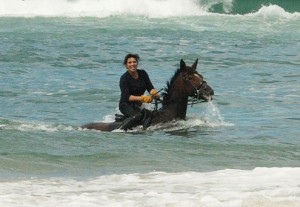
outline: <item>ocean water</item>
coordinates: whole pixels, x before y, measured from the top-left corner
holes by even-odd
[[[283,1],[271,0],[253,1],[225,0],[24,0],[0,0],[0,206],[174,206],[231,207],[300,207],[300,201],[300,52],[300,2],[296,0]],[[137,53],[141,56],[140,67],[146,69],[156,89],[163,88],[179,66],[180,58],[190,65],[199,57],[198,69],[216,93],[212,102],[197,104],[188,108],[187,120],[151,127],[145,131],[138,128],[128,132],[102,132],[90,130],[80,130],[79,126],[89,122],[112,121],[117,110],[120,93],[118,81],[125,70],[121,63],[128,52]],[[150,103],[147,108],[154,108]]]

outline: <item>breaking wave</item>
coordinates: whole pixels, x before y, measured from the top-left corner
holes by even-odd
[[[129,15],[138,16],[144,16],[152,18],[158,18],[181,17],[192,16],[211,15],[212,13],[225,14],[241,14],[241,15],[259,12],[263,7],[274,6],[280,7],[284,11],[291,14],[300,12],[300,4],[296,1],[258,0],[245,3],[245,1],[239,0],[12,0],[8,1],[4,0],[0,0],[0,17],[34,17],[38,16],[45,17],[96,17],[101,18],[113,16]]]

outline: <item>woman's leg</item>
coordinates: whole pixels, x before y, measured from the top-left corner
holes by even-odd
[[[120,111],[126,116],[130,118],[125,119],[125,120],[122,124],[120,128],[126,131],[129,129],[130,129],[141,124],[142,116],[141,110],[138,108],[136,108],[126,104],[125,104],[120,107]]]

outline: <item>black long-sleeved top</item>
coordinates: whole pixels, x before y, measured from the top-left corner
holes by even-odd
[[[150,91],[154,88],[146,71],[141,69],[137,69],[138,75],[138,79],[134,79],[129,73],[127,70],[122,76],[121,76],[119,84],[121,91],[121,97],[119,102],[119,106],[120,106],[124,103],[131,105],[136,104],[134,103],[129,101],[129,99],[130,95],[139,96],[143,95],[146,90],[150,93]]]

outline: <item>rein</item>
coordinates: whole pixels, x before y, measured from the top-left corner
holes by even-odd
[[[158,99],[159,98],[154,98],[154,102],[155,106],[154,111],[157,111],[158,109],[158,102],[162,103],[162,100]],[[158,92],[157,90],[157,93],[161,92],[163,89],[162,87]]]

